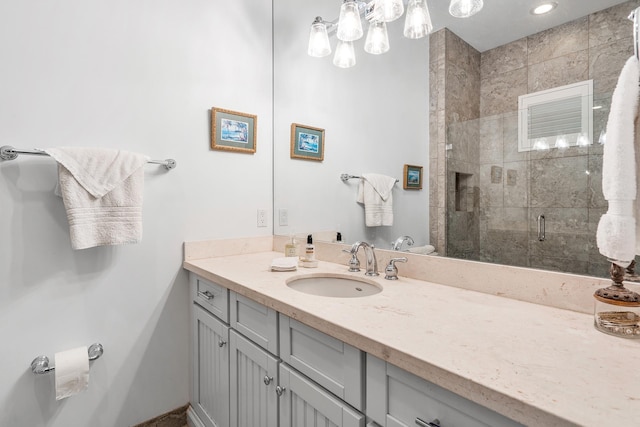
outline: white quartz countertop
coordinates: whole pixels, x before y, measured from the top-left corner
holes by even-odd
[[[380,294],[359,298],[334,298],[309,295],[286,287],[287,280],[307,275],[333,273],[365,277],[363,272],[348,274],[346,266],[320,261],[318,268],[301,268],[293,272],[271,272],[269,266],[274,258],[283,257],[278,251],[184,261],[186,269],[261,303],[371,354],[528,426],[640,426],[640,340],[628,340],[603,334],[593,327],[593,318],[589,315],[401,277],[396,281],[383,280],[383,275],[374,279],[384,289]]]

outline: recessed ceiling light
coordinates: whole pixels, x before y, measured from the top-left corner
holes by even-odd
[[[549,12],[557,7],[557,3],[555,2],[547,2],[537,6],[529,11],[534,15],[540,15],[545,14]]]

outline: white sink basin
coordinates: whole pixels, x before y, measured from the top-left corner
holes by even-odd
[[[374,282],[349,276],[327,275],[313,275],[303,277],[293,278],[287,281],[287,286],[297,291],[313,295],[329,297],[348,298],[362,297],[376,294],[382,291],[382,287]]]

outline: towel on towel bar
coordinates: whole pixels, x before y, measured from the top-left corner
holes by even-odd
[[[634,132],[638,109],[640,72],[637,58],[633,55],[624,65],[612,96],[610,111],[607,124],[607,139],[603,151],[603,159],[602,182],[603,194],[609,205],[607,213],[601,217],[597,230],[597,243],[600,253],[613,262],[626,268],[636,256],[637,215],[635,202],[636,198],[636,156],[634,147],[637,137]]]
[[[150,159],[141,154],[111,149],[72,147],[62,147],[43,150],[58,162],[58,189],[63,199],[67,214],[70,230],[72,249],[84,249],[97,246],[136,243],[142,239],[142,210],[144,175],[143,165]]]
[[[395,178],[378,174],[368,173],[362,174],[362,178],[359,183],[358,190],[357,203],[364,203],[365,213],[365,225],[369,227],[378,226],[393,226],[393,205],[392,190],[396,182]]]

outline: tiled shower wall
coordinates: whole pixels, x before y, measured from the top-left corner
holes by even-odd
[[[433,35],[431,77],[441,90],[431,96],[432,138],[438,138],[431,155],[438,165],[431,178],[438,186],[432,197],[437,199],[438,210],[431,215],[439,224],[431,230],[437,232],[438,251],[454,257],[602,276],[607,276],[608,265],[595,246],[595,230],[599,219],[608,206],[601,193],[602,147],[597,140],[606,123],[611,95],[624,62],[633,52],[632,24],[626,17],[640,2],[634,0],[479,54],[447,29]],[[594,104],[604,107],[594,111],[594,145],[584,148],[519,153],[517,149],[517,96],[589,79],[594,79]],[[546,241],[538,242],[536,218],[542,213],[546,218]],[[458,84],[463,76],[469,82],[466,86]]]

